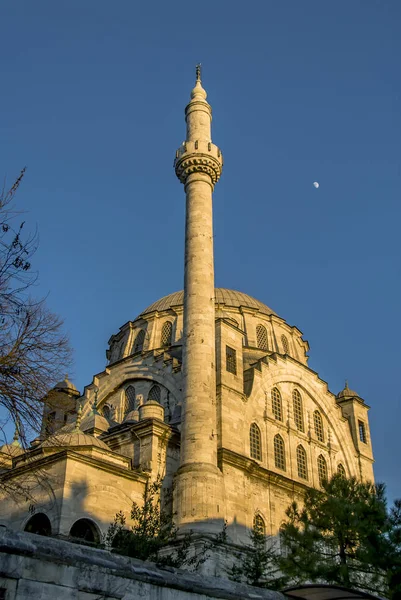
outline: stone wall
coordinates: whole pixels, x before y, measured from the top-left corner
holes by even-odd
[[[285,600],[285,596],[280,593],[256,588],[213,577],[202,576],[175,569],[158,569],[153,564],[116,555],[109,552],[52,538],[48,538],[26,533],[16,533],[0,525],[0,589],[6,590],[5,595],[6,600],[25,600],[29,598],[37,600],[135,600],[142,598],[149,600],[185,600],[222,599]]]

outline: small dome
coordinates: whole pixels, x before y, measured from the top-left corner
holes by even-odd
[[[258,310],[260,313],[268,315],[277,315],[273,310],[263,303],[249,295],[238,291],[222,288],[215,288],[215,301],[216,305],[223,305],[231,307],[238,308],[242,306]],[[165,296],[152,304],[142,312],[140,316],[142,316],[155,311],[161,312],[169,309],[174,306],[179,306],[184,304],[184,291],[182,290],[166,296]]]
[[[80,424],[80,428],[83,432],[93,428],[103,431],[107,431],[111,426],[109,421],[102,415],[100,413],[91,411],[88,416],[85,417]]]
[[[49,447],[67,447],[90,446],[96,447],[107,450],[111,449],[102,441],[92,435],[86,434],[81,431],[75,430],[71,432],[63,432],[59,431],[58,433],[54,434],[44,441],[41,445],[42,448]]]
[[[22,448],[19,444],[19,443],[15,444],[14,442],[10,444],[6,444],[0,447],[0,452],[6,454],[10,457],[18,456],[24,452]]]
[[[337,394],[336,398],[339,399],[349,398],[356,397],[360,397],[358,393],[355,391],[351,390],[348,386],[348,382],[346,380],[344,389]]]
[[[132,410],[125,416],[123,421],[124,423],[129,422],[138,422],[139,420],[139,411],[137,410]]]
[[[60,391],[69,392],[75,395],[79,395],[79,393],[75,385],[68,379],[68,375],[66,373],[64,380],[58,383],[54,387],[54,389]]]
[[[24,451],[19,440],[19,438],[18,429],[16,429],[14,434],[13,441],[13,442],[4,445],[0,447],[0,452],[6,454],[10,457],[16,456],[22,454]]]

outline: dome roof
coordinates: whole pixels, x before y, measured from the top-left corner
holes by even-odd
[[[222,288],[215,288],[215,296],[216,304],[223,304],[231,307],[238,308],[242,306],[258,310],[263,314],[270,315],[278,315],[273,310],[263,303],[249,295],[238,291]],[[174,306],[184,305],[184,291],[182,290],[166,296],[160,299],[149,306],[142,312],[140,316],[156,311],[162,312]]]
[[[76,394],[80,395],[76,387],[73,383],[69,381],[68,376],[66,374],[64,380],[58,383],[53,387],[55,388],[53,389],[62,391],[69,392],[76,395]]]
[[[54,434],[44,441],[41,445],[42,448],[46,447],[85,446],[93,446],[110,451],[110,449],[104,442],[93,436],[86,434],[81,431],[75,430],[71,432],[59,431],[58,433]]]
[[[344,398],[351,398],[355,397],[360,398],[359,394],[355,391],[351,390],[348,386],[348,382],[346,382],[345,385],[344,389],[338,393],[336,397],[339,399]]]

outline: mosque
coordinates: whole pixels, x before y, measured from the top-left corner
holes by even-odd
[[[186,196],[186,222],[184,290],[166,296],[151,304],[110,338],[106,365],[81,394],[67,377],[51,391],[44,411],[42,433],[25,452],[16,440],[0,449],[0,475],[9,484],[28,486],[32,495],[4,499],[0,504],[0,522],[14,529],[56,536],[70,536],[98,542],[119,510],[129,515],[133,500],[140,503],[147,482],[162,478],[164,488],[172,490],[173,509],[179,531],[192,530],[201,536],[216,533],[226,520],[229,540],[236,545],[246,543],[249,531],[255,523],[268,535],[275,535],[285,517],[285,508],[309,486],[318,487],[335,472],[373,481],[373,460],[366,402],[347,386],[336,396],[308,365],[309,345],[298,328],[290,324],[266,304],[242,292],[214,287],[212,195],[223,169],[222,151],[211,141],[211,110],[198,67],[195,86],[185,111],[186,139],[176,152],[174,166]]]

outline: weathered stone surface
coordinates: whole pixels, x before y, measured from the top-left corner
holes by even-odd
[[[259,589],[217,578],[197,575],[176,569],[159,569],[153,564],[116,555],[104,550],[99,550],[55,539],[24,533],[18,533],[0,526],[0,584],[9,590],[7,600],[25,600],[30,597],[39,600],[93,600],[101,598],[131,600],[141,598],[152,600],[192,600],[216,598],[231,600],[247,599],[284,600],[284,596],[277,592]]]

